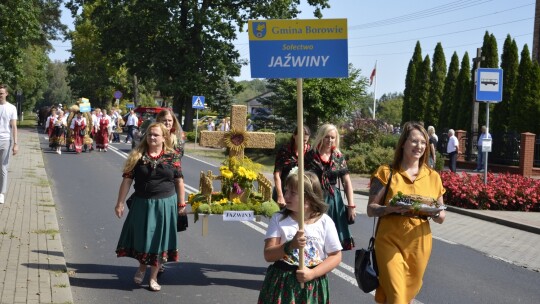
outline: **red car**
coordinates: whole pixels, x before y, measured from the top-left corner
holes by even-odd
[[[156,120],[157,115],[163,110],[168,110],[174,113],[172,108],[157,107],[138,107],[133,110],[139,118],[138,123],[139,131],[141,136],[145,134],[147,126],[152,122]],[[185,142],[186,138],[185,132],[181,129],[180,131],[182,135],[182,144]],[[123,118],[126,123],[129,113],[128,112]],[[127,126],[125,126],[125,131],[127,131]]]

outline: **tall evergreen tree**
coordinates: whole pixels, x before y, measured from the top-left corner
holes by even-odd
[[[526,120],[528,124],[528,128],[532,133],[536,134],[537,138],[540,136],[540,123],[538,123],[538,117],[540,117],[540,64],[535,60],[533,64],[532,74],[531,89],[531,102]]]
[[[411,59],[409,62],[405,83],[402,111],[401,120],[401,124],[411,120],[412,118],[411,113],[411,109],[410,105],[412,102],[412,93],[414,88],[414,84],[416,76],[416,68],[413,60]]]
[[[404,100],[402,112],[402,124],[408,121],[413,120],[413,114],[411,109],[411,105],[413,104],[416,94],[416,80],[418,71],[423,62],[422,57],[421,46],[419,41],[417,41],[413,55],[409,63],[406,77],[406,81],[404,93]]]
[[[459,106],[452,109],[452,113],[450,122],[450,127],[454,129],[469,130],[472,106],[471,85],[471,67],[468,52],[466,52],[463,57],[461,63],[461,68],[458,76],[456,88],[456,102]]]
[[[412,118],[416,121],[423,121],[426,110],[426,106],[428,102],[429,97],[430,83],[431,65],[431,61],[429,55],[426,55],[424,60],[417,71],[414,100],[411,105]]]
[[[519,133],[532,131],[534,123],[538,124],[537,117],[531,117],[534,107],[539,97],[536,88],[538,84],[533,82],[538,81],[536,78],[536,73],[527,44],[525,44],[521,53],[521,59],[518,71],[518,77],[515,95],[512,101],[510,128],[518,132]]]
[[[481,62],[481,67],[486,68],[499,68],[499,63],[498,48],[496,39],[494,35],[490,34],[486,31],[482,47],[482,57],[484,58]],[[479,126],[486,125],[486,107],[489,103],[481,102],[479,108],[479,116],[478,120]],[[494,105],[492,102],[490,105],[490,111],[493,111]]]
[[[438,124],[437,124],[439,131],[450,127],[450,126],[454,124],[455,119],[451,121],[451,116],[452,110],[458,108],[459,106],[456,99],[456,92],[457,80],[459,73],[459,57],[455,51],[452,56],[447,75],[445,81],[444,88],[444,92],[442,98],[442,104],[440,110]]]
[[[433,57],[433,62],[430,80],[430,88],[425,110],[424,118],[423,120],[426,126],[430,125],[437,126],[441,107],[444,89],[444,83],[446,75],[446,61],[443,49],[440,42],[436,45]]]
[[[225,116],[229,116],[230,108],[234,101],[234,92],[231,86],[229,81],[229,77],[223,75],[222,79],[222,83],[220,86],[216,87],[212,95],[214,100],[212,103],[212,110],[216,110],[219,115]]]
[[[493,121],[490,127],[493,131],[493,133],[507,132],[509,127],[510,118],[509,114],[511,109],[513,108],[512,103],[515,92],[517,82],[519,62],[519,58],[517,45],[514,39],[513,40],[509,34],[505,40],[501,57],[501,67],[503,70],[503,98],[502,102],[495,104],[493,112]]]

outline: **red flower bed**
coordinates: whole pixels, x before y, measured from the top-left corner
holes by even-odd
[[[498,174],[488,173],[488,184],[484,185],[483,174],[472,175],[465,172],[459,174],[448,171],[444,171],[440,174],[442,179],[443,185],[446,189],[444,196],[445,204],[463,208],[472,209],[504,210],[509,211],[533,211],[540,212],[540,180],[537,180],[513,174]]]

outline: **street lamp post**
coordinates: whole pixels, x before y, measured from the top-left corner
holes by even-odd
[[[20,120],[18,120],[22,122],[24,119],[23,113],[22,110],[22,89],[21,91],[20,89],[16,91],[16,95],[17,113],[20,118]]]

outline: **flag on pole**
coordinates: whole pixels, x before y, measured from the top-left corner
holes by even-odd
[[[370,86],[372,85],[374,80],[376,76],[376,63],[375,66],[370,76]]]

